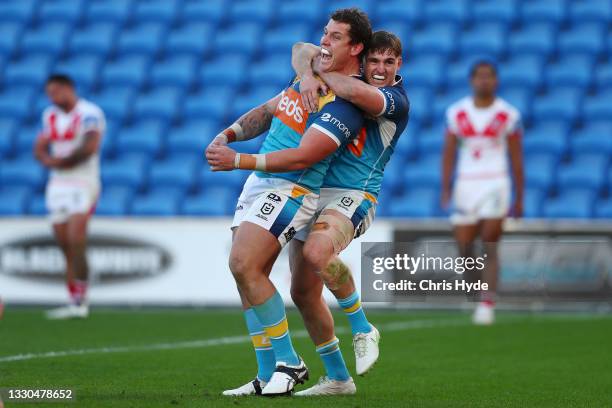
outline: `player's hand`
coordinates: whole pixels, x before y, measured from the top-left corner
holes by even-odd
[[[521,199],[517,199],[513,204],[510,215],[514,218],[521,218],[523,215],[523,200]]]
[[[321,94],[325,95],[327,92],[327,86],[311,75],[304,75],[300,80],[300,92],[303,104],[305,108],[309,113],[315,113],[318,109],[318,105],[319,95]]]
[[[235,165],[234,165],[236,153],[234,150],[225,145],[212,145],[207,148],[206,153],[206,157],[209,164],[213,172],[220,171],[229,171],[235,169]]]
[[[52,157],[47,155],[48,156],[44,156],[41,158],[41,162],[45,167],[52,168],[61,168],[62,164],[61,159],[55,158]]]

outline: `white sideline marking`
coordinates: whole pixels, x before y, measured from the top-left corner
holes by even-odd
[[[38,359],[104,353],[141,352],[145,351],[172,350],[194,348],[203,348],[229,344],[250,343],[251,340],[249,336],[242,335],[200,340],[168,343],[163,343],[135,346],[117,346],[58,351],[53,351],[38,353],[19,354],[10,356],[0,357],[0,363]],[[461,319],[447,319],[399,321],[376,325],[383,332],[440,327],[460,326],[470,324],[469,319],[465,317]],[[308,333],[304,329],[290,333],[293,338],[304,338],[308,337]],[[335,331],[338,334],[345,334],[350,332],[349,328],[345,327],[337,327]]]

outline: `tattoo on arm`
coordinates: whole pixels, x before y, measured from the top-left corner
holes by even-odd
[[[269,129],[273,117],[273,113],[265,104],[253,109],[242,116],[236,122],[243,128],[244,140],[252,139]]]

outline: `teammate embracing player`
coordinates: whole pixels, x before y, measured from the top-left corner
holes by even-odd
[[[225,391],[224,395],[242,395],[253,394],[274,395],[290,393],[296,384],[308,378],[307,367],[292,347],[283,301],[269,278],[269,273],[282,247],[315,216],[320,188],[331,161],[331,156],[337,149],[356,137],[363,126],[363,116],[355,106],[332,93],[318,98],[318,112],[311,114],[305,110],[299,92],[299,79],[276,97],[249,112],[218,136],[207,149],[206,156],[213,170],[247,169],[256,171],[248,179],[239,198],[233,225],[234,233],[230,264],[242,301],[248,328],[253,340],[259,367],[257,378],[237,389]],[[343,9],[333,13],[325,29],[324,39],[329,45],[329,56],[322,63],[326,70],[340,72],[344,75],[359,75],[360,57],[366,48],[371,36],[371,28],[367,15],[356,9]],[[270,128],[259,155],[239,154],[223,145],[228,142],[255,137]],[[342,360],[339,349],[333,358]]]
[[[358,106],[370,117],[356,139],[338,151],[324,179],[317,211],[318,217],[310,223],[308,230],[299,231],[290,245],[290,259],[292,274],[292,297],[301,312],[310,335],[323,361],[327,374],[317,385],[296,394],[300,396],[354,394],[356,389],[340,353],[338,341],[334,334],[334,322],[328,307],[322,297],[323,281],[333,293],[349,319],[354,336],[354,343],[358,375],[367,372],[378,358],[379,333],[367,320],[361,306],[359,296],[349,270],[336,256],[349,245],[354,236],[362,235],[372,222],[385,165],[389,159],[399,136],[407,125],[409,104],[397,72],[401,64],[401,42],[392,34],[383,31],[374,33],[365,59],[364,68],[366,79],[371,85],[342,73],[326,70],[326,62],[335,54],[327,32],[322,39],[320,48],[309,44],[297,44],[294,48],[294,66],[300,78],[303,102],[309,112],[317,111],[321,88],[327,88]],[[315,80],[310,66],[314,57],[316,73],[327,85]],[[226,157],[223,169],[233,169],[231,154]],[[231,149],[224,147],[225,153],[234,153]],[[234,391],[247,391],[242,387]]]
[[[52,105],[43,112],[43,129],[35,144],[34,153],[37,160],[51,171],[46,191],[46,203],[53,226],[55,238],[63,253],[66,263],[66,280],[71,301],[69,305],[48,311],[47,317],[53,319],[83,318],[88,316],[89,311],[86,298],[89,270],[86,254],[87,226],[100,192],[99,159],[98,151],[105,128],[105,118],[100,108],[90,102],[78,97],[72,78],[58,74],[49,77],[46,84],[46,91]]]
[[[469,75],[474,95],[465,97],[449,107],[446,114],[447,130],[443,156],[442,181],[442,205],[446,207],[451,199],[451,181],[455,163],[455,156],[458,151],[458,160],[455,181],[452,191],[453,208],[451,218],[460,255],[466,257],[474,257],[474,241],[479,234],[487,257],[482,277],[488,285],[488,290],[482,291],[480,301],[473,315],[473,322],[482,326],[494,323],[495,294],[497,286],[499,266],[497,246],[502,234],[504,220],[509,212],[516,217],[521,217],[523,208],[523,170],[521,144],[522,130],[520,112],[504,100],[495,95],[498,83],[496,66],[491,62],[484,60],[474,64]],[[514,183],[514,203],[511,209],[511,179],[508,173],[508,152],[511,160]],[[477,280],[473,270],[466,279]]]

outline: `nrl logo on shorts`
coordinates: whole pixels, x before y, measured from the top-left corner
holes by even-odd
[[[348,197],[342,197],[341,201],[340,201],[342,205],[346,207],[350,207],[354,202],[354,201],[352,198]]]
[[[268,203],[264,203],[260,210],[263,215],[270,215],[273,211],[275,208],[272,204]]]
[[[281,197],[273,193],[269,193],[267,197],[267,199],[277,202],[281,202]]]
[[[290,227],[290,228],[286,233],[285,231],[284,236],[287,242],[291,241],[291,239],[295,236],[296,232],[296,231],[294,227]]]

